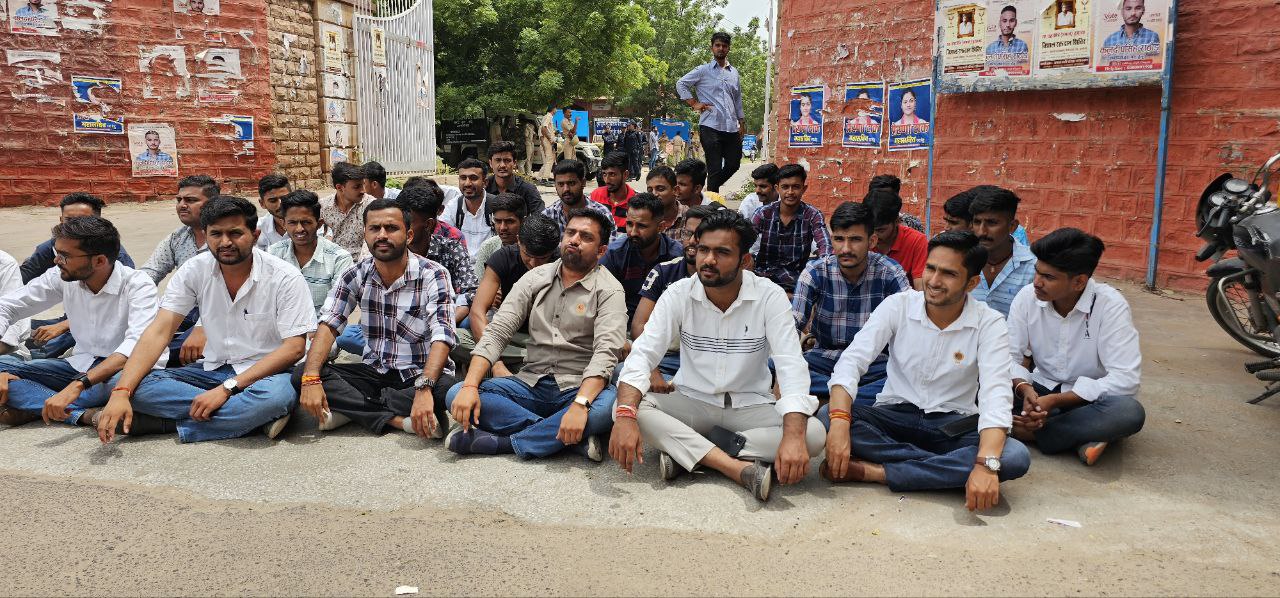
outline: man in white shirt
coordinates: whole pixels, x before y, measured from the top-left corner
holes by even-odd
[[[1083,463],[1093,465],[1109,444],[1142,430],[1146,411],[1135,398],[1139,390],[1141,358],[1139,339],[1127,302],[1117,290],[1091,278],[1105,248],[1101,239],[1074,228],[1063,228],[1050,233],[1030,246],[1038,259],[1034,283],[1022,289],[1013,301],[1008,320],[1015,400],[1012,435],[1026,442],[1035,442],[1044,454],[1075,450]],[[1034,362],[1034,372],[1023,367],[1022,358],[1028,354]]]
[[[287,177],[279,173],[272,173],[262,177],[258,183],[259,203],[268,213],[266,218],[259,218],[257,228],[259,232],[256,245],[259,249],[265,250],[272,245],[286,238],[287,234],[280,202],[283,197],[292,191]]]
[[[659,450],[661,477],[672,480],[682,468],[690,471],[700,464],[716,470],[747,488],[761,501],[768,500],[776,467],[780,484],[798,483],[808,471],[810,455],[821,451],[824,437],[823,425],[811,417],[819,403],[809,392],[809,379],[788,301],[782,289],[750,272],[751,260],[748,250],[755,238],[754,228],[736,212],[723,211],[703,219],[695,233],[698,275],[675,282],[661,296],[622,368],[609,453],[630,473],[642,450],[642,439]],[[650,393],[651,371],[659,365],[674,338],[681,338],[681,366],[673,381],[675,390],[668,394]],[[781,398],[774,399],[768,363],[773,358]]]
[[[240,437],[271,421],[265,432],[273,439],[282,429],[298,397],[290,382],[290,369],[304,354],[306,335],[316,330],[316,318],[308,286],[297,268],[254,247],[256,210],[247,200],[219,195],[202,208],[201,221],[210,250],[189,259],[169,283],[154,322],[146,329],[116,382],[109,401],[95,420],[101,441],[110,442],[118,432],[131,435],[177,431],[182,443]],[[202,362],[149,373],[183,315],[198,305],[208,338]]]
[[[400,189],[386,187],[387,173],[384,167],[378,162],[374,161],[370,161],[360,166],[365,175],[365,183],[364,190],[365,194],[375,199],[396,199],[400,193]]]
[[[779,167],[772,163],[766,163],[753,170],[751,174],[756,191],[744,197],[739,207],[739,211],[744,218],[751,219],[757,210],[763,206],[777,201],[779,196],[777,188]]]
[[[53,229],[56,268],[45,272],[20,289],[0,297],[0,328],[63,303],[76,344],[75,354],[65,359],[39,359],[28,362],[0,360],[0,424],[19,425],[38,419],[80,424],[85,409],[105,405],[109,392],[108,382],[124,365],[142,332],[151,322],[157,311],[156,287],[147,274],[115,261],[120,249],[120,234],[110,222],[96,215],[68,219]]]
[[[6,356],[5,360],[26,359],[30,356],[23,343],[31,333],[30,318],[12,320],[7,326],[0,328],[0,355]],[[23,285],[20,267],[16,260],[8,253],[0,250],[0,296],[18,291]]]
[[[987,510],[999,503],[999,482],[1020,477],[1029,469],[1030,455],[1024,444],[1006,436],[1012,421],[1011,361],[1005,322],[999,313],[968,295],[977,284],[988,254],[971,231],[941,233],[930,240],[922,291],[909,290],[885,298],[836,363],[830,382],[830,428],[822,475],[832,481],[863,481],[887,484],[894,492],[966,488],[966,506],[971,510]],[[888,345],[887,381],[874,406],[851,404],[860,378]]]
[[[496,234],[493,228],[491,211],[487,201],[493,197],[486,191],[486,174],[488,166],[483,162],[474,158],[467,158],[457,166],[460,195],[454,202],[447,199],[440,219],[462,231],[468,252],[473,259],[483,242]]]

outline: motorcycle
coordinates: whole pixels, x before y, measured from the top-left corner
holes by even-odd
[[[1197,236],[1206,242],[1194,258],[1198,261],[1215,261],[1206,271],[1211,280],[1205,295],[1209,311],[1219,326],[1238,342],[1253,351],[1270,359],[1246,365],[1246,370],[1270,385],[1263,394],[1249,401],[1255,404],[1280,392],[1280,210],[1272,200],[1271,181],[1280,158],[1279,153],[1265,162],[1248,181],[1225,174],[1218,177],[1203,192],[1196,207]],[[1236,257],[1224,258],[1226,252],[1236,250]]]

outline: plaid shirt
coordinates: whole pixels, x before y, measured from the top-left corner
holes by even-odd
[[[817,340],[816,350],[829,359],[837,359],[865,324],[873,312],[886,297],[910,289],[910,284],[902,267],[892,260],[880,254],[869,252],[867,256],[867,266],[861,278],[855,283],[850,283],[841,272],[837,256],[832,255],[812,262],[805,268],[796,285],[792,301],[792,309],[797,328],[802,331],[813,321],[812,331]]]
[[[450,276],[450,286],[454,294],[454,301],[457,305],[468,306],[479,284],[472,260],[465,246],[465,240],[451,238],[438,233],[433,235],[425,257],[430,260],[444,266]],[[362,246],[357,261],[364,261],[372,256],[366,244]]]
[[[831,255],[831,240],[821,211],[802,201],[800,209],[789,225],[784,225],[781,216],[781,200],[762,207],[752,218],[752,223],[760,238],[760,247],[756,262],[755,272],[783,285],[785,289],[799,277],[809,259],[811,245],[816,244],[818,258]]]
[[[543,209],[542,215],[552,219],[559,227],[562,234],[567,224],[567,217],[559,201]],[[610,219],[610,223],[614,221],[614,217],[612,212],[609,207],[598,202],[586,199],[586,207],[601,213]]]
[[[366,339],[363,361],[381,373],[396,369],[404,381],[421,374],[433,343],[444,342],[451,348],[457,343],[453,321],[454,307],[449,286],[449,275],[440,264],[420,257],[410,252],[406,272],[389,286],[384,286],[374,267],[374,258],[366,258],[346,270],[334,286],[322,309],[319,320],[337,332],[343,329],[351,312],[359,306]],[[453,363],[447,360],[442,373],[453,375]]]
[[[1015,37],[1007,43],[1002,39],[997,39],[987,46],[985,54],[1024,54],[1030,52],[1027,44],[1021,39]]]
[[[1128,36],[1123,25],[1120,30],[1113,33],[1108,36],[1103,43],[1103,48],[1119,47],[1126,46],[1140,46],[1157,45],[1160,43],[1159,36],[1156,32],[1150,29],[1143,27],[1136,32],[1133,36]]]
[[[1013,253],[993,282],[989,284],[986,279],[985,268],[980,277],[980,284],[970,293],[973,298],[986,304],[1006,317],[1008,316],[1013,300],[1023,287],[1033,282],[1035,275],[1035,266],[1037,259],[1029,247],[1015,242],[1013,246]]]

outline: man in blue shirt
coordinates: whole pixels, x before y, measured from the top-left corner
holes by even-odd
[[[640,291],[650,271],[660,263],[683,256],[683,249],[680,243],[663,234],[659,225],[664,215],[664,206],[657,197],[646,192],[637,194],[632,197],[627,211],[626,236],[612,242],[600,262],[623,285],[628,316],[633,319],[640,300]]]
[[[985,188],[998,188],[990,185],[980,185],[958,193],[945,201],[943,218],[945,225],[945,230],[952,231],[972,231],[973,227],[971,210],[971,204],[976,193]],[[1020,244],[1029,246],[1030,244],[1025,227],[1019,224],[1012,234],[1015,241]]]
[[[1034,280],[1036,258],[1028,246],[1015,242],[1012,233],[1019,225],[1016,215],[1017,206],[1020,200],[1013,192],[999,187],[987,185],[973,189],[973,198],[970,205],[972,228],[982,246],[987,249],[987,262],[982,269],[979,284],[971,293],[974,299],[985,302],[989,306],[1007,317],[1014,298],[1022,288]]]
[[[1124,0],[1121,9],[1121,14],[1124,24],[1121,30],[1109,35],[1103,43],[1103,48],[1111,48],[1129,46],[1155,46],[1157,54],[1160,42],[1159,35],[1154,31],[1143,27],[1141,21],[1145,13],[1145,0]]]
[[[698,135],[705,153],[708,170],[708,190],[715,192],[738,170],[742,155],[741,137],[744,126],[744,115],[738,70],[728,63],[727,58],[731,45],[731,37],[723,31],[714,33],[711,39],[711,50],[714,60],[696,67],[678,80],[676,87],[681,100],[700,113]],[[696,88],[697,100],[691,89]]]
[[[1024,41],[1016,37],[1015,30],[1018,22],[1017,9],[1012,5],[1007,5],[1000,12],[998,23],[1000,37],[987,46],[985,53],[989,56],[995,54],[1025,54],[1029,52],[1029,48]]]

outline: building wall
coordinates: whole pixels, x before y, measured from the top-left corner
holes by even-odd
[[[315,8],[313,0],[268,0],[268,26],[270,39],[272,99],[275,127],[277,169],[289,177],[296,187],[316,189],[324,186],[321,170],[320,101],[318,95],[316,25],[313,17]]]
[[[1108,244],[1102,273],[1137,280],[1145,275],[1154,201],[1155,162],[1160,116],[1160,88],[1136,88],[941,95],[935,113],[935,166],[932,209],[936,232],[945,200],[959,190],[984,182],[1012,188],[1023,198],[1019,215],[1034,239],[1060,226],[1076,226],[1098,235]],[[1245,0],[1222,0],[1212,3],[1184,1],[1179,8],[1165,200],[1157,284],[1190,290],[1204,288],[1203,265],[1191,260],[1200,243],[1194,237],[1194,207],[1204,186],[1220,172],[1248,173],[1280,147],[1280,41],[1266,31],[1273,4]],[[841,201],[860,199],[871,175],[890,172],[902,177],[905,210],[924,216],[929,155],[924,151],[847,150],[839,147],[838,99],[829,106],[825,147],[810,149],[786,148],[787,89],[802,83],[826,83],[831,91],[848,81],[926,79],[931,73],[933,2],[782,0],[780,13],[775,120],[776,155],[781,162],[807,161],[811,169],[809,200],[829,213]]]

